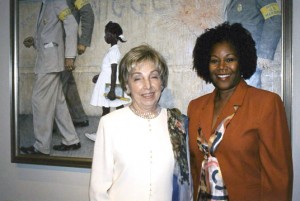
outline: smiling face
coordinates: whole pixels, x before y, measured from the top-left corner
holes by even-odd
[[[238,58],[237,54],[235,50],[231,44],[225,41],[221,42],[214,45],[211,51],[209,65],[210,76],[212,80],[213,85],[219,90],[229,90],[235,88],[241,79],[241,75],[240,71]]]
[[[157,68],[153,62],[149,61],[143,61],[136,64],[136,66],[132,68],[129,75],[128,82],[126,87],[129,91],[132,99],[132,105],[138,110],[143,112],[147,112],[156,111],[161,93],[162,89],[162,83],[159,72]]]

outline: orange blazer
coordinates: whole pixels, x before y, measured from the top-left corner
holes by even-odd
[[[234,109],[233,106],[239,106],[237,112],[226,129],[223,139],[216,150],[215,155],[219,162],[223,178],[228,191],[230,201],[290,201],[292,196],[292,180],[293,176],[291,146],[291,140],[284,108],[281,98],[277,94],[267,91],[248,86],[244,80],[241,80],[232,96],[221,113],[214,128],[212,128],[212,123],[214,104],[215,91],[191,101],[188,108],[191,162],[194,184],[195,197],[198,189],[201,166],[203,155],[198,149],[197,142],[198,128],[201,128],[207,140],[212,135],[218,124],[226,117],[233,113]]]

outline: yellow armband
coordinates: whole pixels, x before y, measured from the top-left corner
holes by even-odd
[[[74,4],[75,4],[75,8],[78,10],[79,10],[84,6],[89,3],[88,0],[76,0]]]
[[[261,8],[260,10],[265,20],[272,17],[277,15],[281,15],[281,11],[279,7],[278,3],[272,3],[270,4],[269,4]]]
[[[71,10],[68,8],[65,9],[59,13],[59,14],[58,18],[62,21],[66,19],[66,17],[70,15],[71,14]]]

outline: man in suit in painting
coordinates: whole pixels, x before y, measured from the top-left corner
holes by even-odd
[[[255,73],[247,82],[249,84],[256,87],[261,88],[261,76],[263,68],[269,68],[270,64],[274,57],[278,43],[281,37],[281,25],[282,21],[281,17],[281,11],[279,6],[276,0],[224,0],[224,10],[225,20],[231,23],[241,23],[251,34],[256,43],[257,52],[258,58],[258,64],[257,69]]]
[[[35,67],[35,82],[33,87],[32,102],[33,120],[35,141],[33,145],[29,147],[21,147],[20,150],[22,154],[50,154],[53,125],[55,121],[59,130],[63,137],[61,144],[52,146],[54,150],[61,151],[74,150],[79,149],[81,145],[70,115],[62,89],[62,83],[60,78],[61,72],[66,69],[70,71],[74,69],[74,62],[76,54],[77,38],[77,33],[78,25],[65,0],[43,0],[37,22],[37,28],[35,37],[29,37],[24,40],[24,46],[29,47],[34,46],[37,51],[37,55]]]
[[[79,55],[83,54],[87,47],[91,45],[91,42],[94,24],[94,13],[92,9],[91,4],[86,0],[67,0],[67,3],[71,11],[77,22],[80,27],[81,32],[78,38],[77,50]],[[77,87],[72,71],[65,70],[61,74],[61,78],[63,87],[63,91],[65,96],[69,111],[74,125],[80,127],[88,126],[89,122],[88,118],[83,108],[81,100],[78,91]]]

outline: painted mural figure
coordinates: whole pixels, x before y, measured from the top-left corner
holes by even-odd
[[[62,84],[60,79],[61,73],[65,70],[73,71],[74,67],[74,62],[76,55],[77,47],[77,33],[78,25],[65,0],[43,0],[37,22],[37,28],[35,37],[29,37],[24,40],[24,46],[29,47],[33,46],[37,51],[37,56],[34,70],[35,76],[35,80],[33,88],[32,100],[33,122],[35,141],[33,145],[29,147],[21,147],[20,150],[22,154],[40,154],[49,155],[51,150],[52,133],[54,120],[62,136],[62,140],[61,144],[52,146],[54,150],[61,151],[75,150],[79,149],[81,145],[70,115],[62,89]],[[64,38],[64,32],[67,34]]]
[[[224,0],[224,10],[225,20],[231,23],[241,23],[245,28],[249,30],[252,36],[256,43],[257,52],[258,60],[258,65],[255,74],[246,82],[249,84],[256,87],[261,88],[262,86],[261,78],[262,70],[265,68],[269,68],[270,64],[274,57],[278,43],[281,37],[282,17],[280,8],[276,0]]]
[[[208,83],[212,83],[215,87],[214,91],[195,99],[190,102],[188,108],[191,160],[191,166],[195,191],[194,198],[198,201],[208,201],[212,200],[235,201],[269,201],[278,200],[291,201],[293,185],[293,172],[291,140],[284,105],[278,94],[250,86],[244,81],[252,76],[256,69],[257,57],[255,43],[249,31],[238,23],[231,24],[227,22],[207,30],[197,38],[193,53],[193,67],[199,76]]]
[[[80,35],[78,39],[77,50],[78,54],[81,55],[85,52],[86,48],[91,45],[92,36],[94,24],[94,13],[90,3],[86,0],[67,0],[68,5],[71,11],[77,22],[80,26]],[[82,104],[74,77],[72,71],[65,70],[61,74],[61,79],[63,87],[63,91],[65,96],[69,111],[74,125],[79,127],[88,126],[89,124],[88,116],[86,114],[83,108]]]
[[[100,75],[96,75],[92,81],[96,83],[91,99],[90,104],[94,106],[98,106],[102,107],[102,117],[106,115],[110,112],[110,108],[114,107],[117,109],[123,108],[125,104],[129,104],[130,98],[126,98],[122,95],[124,91],[118,86],[119,82],[118,75],[118,64],[121,57],[121,53],[119,49],[118,42],[119,41],[123,43],[126,42],[123,33],[121,26],[117,23],[111,21],[106,24],[105,29],[105,42],[111,46],[105,56],[102,63]],[[94,141],[96,137],[96,133],[91,133],[93,134],[86,133],[85,136]]]

